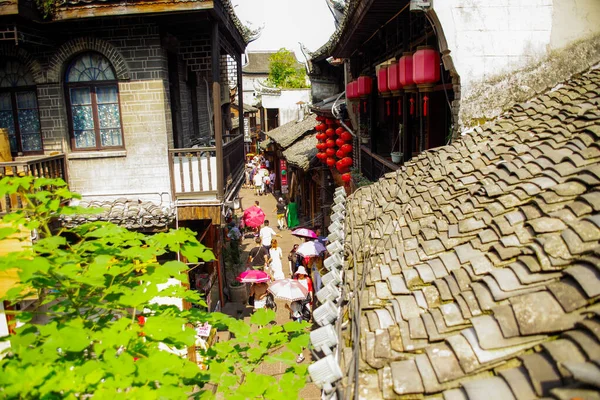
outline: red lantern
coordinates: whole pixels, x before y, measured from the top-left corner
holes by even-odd
[[[404,53],[399,62],[399,79],[401,84],[405,90],[414,90],[413,67],[413,58],[412,53]]]
[[[325,133],[326,133],[326,136],[330,137],[330,138],[334,136],[335,134],[335,130],[331,128],[328,128]]]
[[[336,139],[335,143],[338,148],[344,145],[345,143],[345,141],[343,139],[339,138],[337,139]]]
[[[326,120],[326,124],[329,125],[333,125],[335,122],[335,120],[328,118]]]
[[[391,92],[393,96],[398,96],[402,88],[400,81],[400,76],[399,72],[400,68],[398,63],[396,61],[392,61],[387,70],[388,74],[388,87]]]
[[[316,146],[317,149],[319,150],[323,150],[323,143],[317,143]]]
[[[345,183],[349,183],[350,182],[352,178],[350,173],[345,173],[341,176],[342,179]]]
[[[371,93],[372,87],[372,81],[371,77],[367,76],[360,76],[358,79],[358,93],[359,97],[364,99],[368,97]]]
[[[341,135],[342,133],[343,131],[344,133],[344,128],[340,126],[341,127],[338,127],[335,131],[335,132],[337,135]]]
[[[335,165],[336,165],[336,169],[339,171],[341,171],[344,167],[343,162],[342,164],[342,160],[338,160]]]
[[[316,157],[320,160],[322,160],[325,156],[326,158],[326,154],[322,152],[318,152],[316,155]]]
[[[333,157],[336,153],[336,151],[332,148],[327,148],[325,152],[328,157]]]
[[[327,128],[328,127],[324,124],[320,124],[315,127],[316,130],[321,132],[326,130]]]
[[[326,134],[322,133],[318,133],[317,135],[316,133],[316,139],[319,140],[326,140],[327,138]]]
[[[388,71],[387,67],[380,67],[377,73],[377,81],[378,91],[383,95],[381,96],[386,97],[390,94],[388,86]]]
[[[340,138],[344,140],[344,141],[348,141],[352,140],[352,136],[349,132],[345,131],[341,133]]]
[[[335,141],[332,139],[328,139],[325,143],[328,148],[332,148],[335,147]]]
[[[413,57],[413,79],[421,91],[431,91],[434,85],[440,78],[440,60],[439,53],[434,48],[427,46],[422,46],[418,48]]]
[[[346,154],[343,150],[339,149],[335,154],[338,159],[342,159]]]
[[[325,120],[325,117],[323,116],[318,116],[315,118],[317,119],[315,120],[320,122]]]
[[[326,160],[326,164],[330,167],[334,166],[336,162],[334,158],[330,157],[329,156]]]
[[[352,153],[353,148],[351,144],[343,144],[340,149],[346,154],[348,154]]]
[[[354,99],[358,98],[358,82],[356,81],[352,81],[346,85],[346,98],[350,100],[354,100]]]
[[[354,163],[353,162],[351,157],[344,157],[341,161],[343,162],[345,166],[350,166]]]

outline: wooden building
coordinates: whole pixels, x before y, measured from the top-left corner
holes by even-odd
[[[8,129],[13,159],[0,164],[0,175],[18,171],[36,175],[64,177],[71,190],[82,194],[85,201],[118,210],[121,204],[141,204],[139,211],[153,209],[153,222],[115,216],[112,220],[132,228],[151,231],[184,226],[193,229],[204,244],[214,249],[218,261],[195,269],[212,277],[206,293],[213,307],[223,299],[220,282],[222,274],[221,237],[222,214],[236,196],[243,179],[245,118],[239,119],[237,132],[233,134],[230,105],[233,101],[243,110],[241,56],[253,34],[237,19],[229,0],[176,2],[95,0],[59,2],[52,15],[45,17],[29,2],[10,0],[0,5],[0,128]]]

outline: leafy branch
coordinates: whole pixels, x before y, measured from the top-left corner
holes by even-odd
[[[289,323],[282,326],[274,325],[275,313],[263,309],[253,315],[249,324],[219,313],[211,313],[195,308],[183,310],[173,305],[160,304],[156,299],[169,298],[192,303],[204,304],[197,292],[188,289],[187,265],[178,261],[158,262],[158,256],[179,252],[192,262],[214,260],[212,251],[199,243],[191,229],[182,229],[149,235],[131,231],[107,222],[92,222],[73,228],[55,227],[55,220],[59,215],[90,212],[86,209],[69,206],[67,202],[80,196],[69,191],[63,180],[38,179],[21,177],[0,179],[0,197],[11,196],[21,199],[22,208],[4,216],[0,230],[0,240],[14,240],[15,236],[36,229],[41,237],[34,244],[19,252],[0,255],[0,272],[15,271],[19,280],[0,300],[17,308],[6,313],[17,319],[10,322],[15,334],[0,339],[9,346],[0,356],[0,397],[9,399],[76,398],[92,395],[96,398],[171,399],[212,398],[218,395],[229,399],[254,398],[296,398],[306,382],[306,367],[295,365],[293,356],[308,344],[307,324]],[[198,351],[206,368],[202,369],[185,356],[196,344],[195,325],[207,322],[232,333],[233,338]],[[290,367],[280,379],[257,372],[262,364],[283,361]],[[18,307],[34,298],[34,305],[24,310]]]

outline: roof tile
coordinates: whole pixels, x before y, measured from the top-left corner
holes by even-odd
[[[520,367],[499,371],[499,373],[509,385],[513,394],[517,400],[530,400],[537,397],[534,391],[533,385],[529,378],[529,376],[525,367]]]
[[[549,395],[550,390],[556,387],[561,386],[562,382],[560,375],[548,358],[541,354],[537,353],[538,354],[528,354],[520,357],[525,368],[528,372],[536,394],[541,397]]]

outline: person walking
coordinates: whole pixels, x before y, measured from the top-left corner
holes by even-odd
[[[263,176],[263,192],[264,194],[268,194],[271,186],[271,182],[269,180],[269,172],[267,171],[266,170]]]
[[[274,190],[276,175],[274,171],[275,170],[271,170],[269,176],[269,187],[270,193],[274,194]]]
[[[275,237],[281,237],[281,235],[277,234],[269,225],[269,220],[265,220],[264,223],[264,227],[262,228],[261,229],[259,233],[259,237],[262,241],[262,245],[266,248],[267,252],[270,249],[271,245],[271,240]]]
[[[255,240],[256,246],[250,250],[249,255],[247,262],[248,266],[256,270],[264,270],[264,268],[267,263],[268,257],[268,250],[262,245],[260,237],[256,237]]]
[[[312,317],[312,304],[314,293],[311,280],[310,279],[305,268],[302,266],[300,266],[293,277],[306,288],[308,292],[306,299],[298,301],[299,304],[295,305],[292,304],[290,307],[285,307],[290,310],[291,315],[293,316],[297,315],[298,307],[301,317],[299,322],[303,320],[308,322]],[[301,363],[305,358],[301,352],[296,359],[296,363]]]
[[[258,169],[254,176],[253,180],[254,182],[255,194],[258,196],[262,195],[263,181],[263,176]]]
[[[298,267],[297,259],[298,260],[297,250],[299,246],[298,244],[294,244],[293,248],[292,249],[288,255],[289,266],[290,270],[290,276],[294,275]]]
[[[297,210],[297,205],[293,197],[288,204],[287,207],[287,225],[288,229],[292,229],[297,226],[299,225],[298,215]]]
[[[260,309],[265,307],[266,303],[266,299],[268,292],[268,285],[266,282],[254,283],[251,285],[249,297],[254,297],[254,310]]]
[[[276,205],[274,210],[277,214],[277,218],[278,228],[281,230],[285,229],[285,216],[287,207],[282,197],[280,197]]]
[[[282,248],[278,247],[278,243],[276,239],[272,239],[271,243],[271,247],[269,251],[269,264],[271,273],[273,280],[277,280],[284,279],[285,276],[282,270]]]

